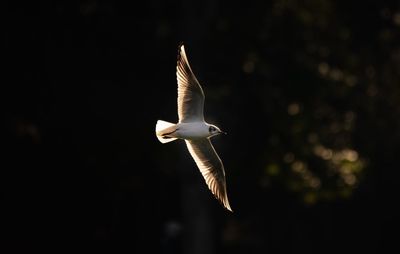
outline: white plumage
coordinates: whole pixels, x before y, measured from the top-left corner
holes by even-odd
[[[192,71],[187,58],[184,46],[180,45],[176,71],[178,87],[178,111],[179,123],[175,124],[160,120],[157,121],[156,128],[156,135],[160,142],[167,143],[177,139],[184,139],[190,153],[197,165],[204,178],[206,183],[213,194],[223,205],[227,210],[232,211],[228,200],[226,187],[225,170],[222,162],[211,143],[210,137],[226,132],[221,131],[217,126],[204,122],[204,92],[197,79]]]

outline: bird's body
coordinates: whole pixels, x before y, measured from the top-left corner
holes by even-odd
[[[204,93],[200,85],[190,67],[185,51],[183,44],[179,49],[177,68],[178,94],[178,110],[179,122],[175,124],[160,120],[157,121],[156,128],[156,135],[160,142],[167,143],[179,139],[184,139],[190,153],[195,161],[209,188],[214,195],[224,206],[227,210],[232,211],[228,200],[226,188],[225,172],[223,164],[211,143],[210,138],[221,133],[226,133],[222,131],[216,126],[205,122],[203,113],[204,105]]]
[[[172,128],[170,132],[164,133],[164,137],[183,139],[193,140],[205,138],[208,138],[212,136],[217,135],[217,133],[210,133],[210,127],[213,126],[215,129],[215,126],[206,123],[207,122],[202,122],[198,121],[200,122],[182,123],[177,123],[174,127],[174,131]]]

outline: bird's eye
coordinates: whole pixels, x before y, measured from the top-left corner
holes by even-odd
[[[209,127],[209,132],[211,133],[215,131],[216,129],[212,126]]]

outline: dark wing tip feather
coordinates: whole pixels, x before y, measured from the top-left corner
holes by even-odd
[[[184,42],[180,42],[178,48],[177,60],[179,63],[182,57],[181,53],[182,51],[183,49],[184,51]]]
[[[205,179],[209,189],[213,195],[225,209],[231,212],[233,212],[232,208],[230,206],[229,201],[227,196],[227,192],[225,182],[222,184],[211,174],[213,173],[207,173],[203,175]]]
[[[188,71],[186,65],[188,65],[189,64],[185,62],[187,61],[185,58],[185,51],[183,43],[181,43],[178,48],[177,63],[177,67],[178,75],[182,75],[182,78],[188,78]]]
[[[217,200],[222,204],[225,209],[233,213],[233,211],[231,207],[230,206],[227,195],[226,190],[226,188],[224,192],[225,193],[220,193],[224,196],[221,196],[217,197]],[[214,195],[216,196],[215,193]]]
[[[224,168],[222,162],[211,143],[209,139],[204,140],[192,141],[186,141],[187,146],[189,151],[196,163],[209,189],[213,195],[222,205],[227,211],[233,212],[230,206],[227,194],[225,173]]]

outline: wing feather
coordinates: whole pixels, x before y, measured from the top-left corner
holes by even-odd
[[[199,140],[185,140],[189,151],[195,161],[207,184],[209,188],[214,195],[223,205],[227,210],[232,211],[228,199],[227,195],[225,174],[224,167],[222,162],[211,143],[209,139],[201,139]]]
[[[204,105],[204,93],[197,79],[192,71],[187,58],[185,51],[184,45],[181,45],[179,49],[177,64],[177,71],[176,71],[178,87],[178,112],[179,122],[183,122],[204,121],[203,111]]]

